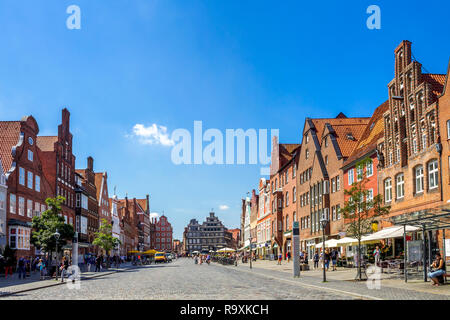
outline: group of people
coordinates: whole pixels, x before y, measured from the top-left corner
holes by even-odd
[[[62,282],[68,275],[68,270],[72,263],[71,258],[65,255],[60,259],[50,259],[49,254],[34,257],[26,256],[19,256],[16,260],[9,256],[5,257],[0,254],[0,270],[4,270],[5,279],[12,278],[14,269],[18,275],[18,279],[25,279],[35,273],[39,272],[40,280],[43,280],[47,277],[56,277],[60,275]],[[84,255],[80,254],[78,258],[78,265],[81,272],[99,272],[107,266],[113,265],[118,268],[120,264],[126,262],[126,257],[117,255],[111,256],[105,256],[102,254],[86,254]]]
[[[314,257],[313,255],[314,269],[319,268],[319,261],[322,260],[323,266],[328,272],[331,260],[332,265],[332,271],[337,270],[337,261],[341,252],[335,248],[330,251],[327,247],[324,252],[322,250],[320,254],[318,250],[315,251]],[[308,264],[308,253],[305,251],[301,251],[299,254],[301,264]],[[278,255],[277,264],[280,265],[282,264],[282,256],[281,251]],[[291,253],[289,250],[286,254],[286,260],[289,262],[291,258]]]
[[[211,258],[211,257],[208,253],[207,255],[196,255],[194,258],[194,263],[196,264],[200,264],[200,265],[204,262],[206,262],[209,266]]]

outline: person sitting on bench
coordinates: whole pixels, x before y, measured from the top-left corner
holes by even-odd
[[[428,275],[428,277],[433,281],[432,285],[435,286],[439,286],[439,278],[443,276],[446,272],[445,270],[444,261],[441,257],[440,253],[436,253],[436,258],[435,260],[431,266],[433,268],[431,273],[430,271]]]

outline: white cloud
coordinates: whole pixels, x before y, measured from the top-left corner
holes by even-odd
[[[133,136],[137,137],[140,143],[153,145],[154,144],[159,144],[165,146],[173,146],[174,142],[169,136],[167,132],[167,127],[158,125],[157,124],[153,124],[147,127],[142,124],[136,124],[133,128]]]
[[[221,205],[220,204],[219,209],[223,211],[225,210],[228,210],[229,208],[229,206],[225,205]]]

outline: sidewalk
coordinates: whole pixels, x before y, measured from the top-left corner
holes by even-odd
[[[406,284],[402,274],[394,275],[396,274],[381,273],[381,286],[391,288],[399,288],[412,291],[419,293],[431,295],[442,295],[450,297],[450,284],[447,284],[436,287],[432,286],[430,281],[424,283],[422,275],[419,276],[411,277]],[[262,260],[252,261],[252,267],[256,269],[272,271],[276,274],[277,273],[282,272],[293,277],[293,261],[288,262],[284,259],[281,265],[277,265],[277,261]],[[328,281],[347,283],[354,283],[359,282],[354,280],[357,272],[356,268],[337,268],[337,271],[331,271],[331,267],[326,273],[326,277]],[[321,268],[314,270],[310,265],[310,271],[301,271],[301,278],[307,278],[310,280],[316,280],[318,284],[322,283],[323,275],[323,271]],[[249,269],[249,263],[239,263],[237,267]]]
[[[32,271],[31,275],[24,280],[18,278],[18,274],[14,273],[12,277],[8,276],[7,280],[3,277],[0,278],[0,297],[35,290],[59,285],[66,284],[67,278],[65,276],[65,282],[62,283],[60,277],[57,282],[54,277],[52,279],[40,280],[39,272],[33,273]],[[103,276],[118,272],[136,268],[136,267],[131,265],[131,263],[122,264],[120,268],[114,268],[104,269],[100,272],[81,272],[80,276],[80,280],[85,280]]]

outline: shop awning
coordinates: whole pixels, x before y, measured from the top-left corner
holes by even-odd
[[[358,243],[358,239],[349,237],[346,237],[342,238],[338,240],[337,241],[338,246],[347,245],[349,244]]]
[[[403,237],[404,230],[403,226],[396,226],[392,227],[389,227],[377,232],[364,237],[361,240],[361,242],[366,242],[376,240],[380,240],[384,239],[393,238]],[[406,228],[406,232],[413,232],[419,230],[421,230],[417,227],[407,225]]]
[[[337,239],[332,239],[325,241],[325,247],[331,248],[338,247]],[[323,244],[323,242],[321,242],[315,245],[316,248],[321,248]]]

